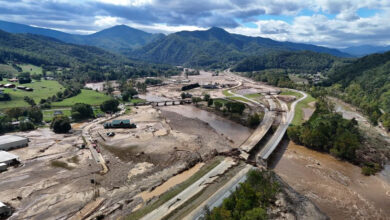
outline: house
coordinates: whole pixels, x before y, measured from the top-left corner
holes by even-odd
[[[18,79],[16,78],[12,78],[7,80],[9,81],[7,82],[18,82]]]
[[[110,128],[135,128],[136,126],[135,124],[131,124],[129,119],[125,119],[127,120],[112,120],[114,121],[104,123],[104,127],[105,129]]]
[[[26,86],[25,91],[33,91],[35,89],[27,87]]]
[[[55,110],[53,114],[54,116],[63,115],[63,112],[59,110],[56,110],[56,112]]]
[[[4,84],[0,84],[0,88],[4,87]]]
[[[13,84],[6,84],[5,83],[4,88],[14,88],[17,87]]]
[[[17,86],[16,88],[18,89],[25,90],[27,88],[24,86]]]

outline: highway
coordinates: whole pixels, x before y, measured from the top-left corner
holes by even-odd
[[[249,170],[255,168],[252,166],[247,164],[243,169],[232,178],[225,185],[212,195],[210,197],[183,219],[186,220],[196,220],[201,218],[204,214],[204,207],[207,207],[206,206],[211,210],[215,207],[217,207],[221,205],[224,199],[231,195],[232,192],[236,190],[240,183],[246,181],[247,175],[246,175]]]
[[[231,167],[235,164],[232,158],[225,158],[224,160],[209,172],[202,177],[194,183],[192,184],[180,193],[168,201],[142,218],[142,220],[158,220],[163,218],[171,212],[186,202],[186,201],[194,196],[206,187],[216,179],[218,178],[218,176],[224,173]]]
[[[257,156],[258,161],[257,162],[264,165],[264,163],[269,157],[276,148],[280,142],[284,135],[288,127],[292,121],[294,117],[295,113],[295,108],[297,103],[303,100],[307,97],[307,94],[303,92],[295,90],[292,90],[300,93],[304,96],[299,99],[295,101],[291,104],[291,109],[292,110],[288,111],[288,107],[285,102],[280,102],[283,110],[286,110],[286,113],[283,113],[281,123],[278,128],[275,132],[271,139],[267,142],[266,146],[261,150]]]

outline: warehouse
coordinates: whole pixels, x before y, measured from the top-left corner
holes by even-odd
[[[27,138],[14,135],[2,135],[4,136],[0,136],[0,150],[9,150],[13,149],[27,146],[28,144],[29,139]]]
[[[4,151],[0,151],[0,164],[4,164],[3,163],[7,165],[8,166],[13,165],[19,163],[19,158],[18,156],[8,152]]]

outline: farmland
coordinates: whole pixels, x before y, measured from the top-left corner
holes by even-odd
[[[31,75],[40,74],[42,74],[42,67],[40,67],[30,64],[22,64],[18,66],[22,68],[22,72],[30,72]]]
[[[15,107],[23,107],[28,105],[24,100],[24,97],[27,96],[31,97],[37,104],[41,99],[45,99],[54,95],[58,92],[64,90],[63,86],[56,81],[48,80],[41,80],[43,81],[32,82],[34,83],[23,84],[23,86],[29,87],[35,90],[31,92],[15,89],[4,89],[5,93],[9,93],[11,97],[11,101],[3,101],[0,105],[0,109]],[[4,81],[0,81],[1,84],[6,84],[10,82]],[[20,85],[17,83],[13,83],[17,86]]]
[[[107,100],[111,99],[110,96],[98,92],[93,90],[90,90],[82,89],[80,94],[76,96],[66,99],[60,102],[56,102],[52,103],[53,108],[54,107],[67,107],[72,106],[76,103],[83,103],[93,105],[99,105],[103,102]]]

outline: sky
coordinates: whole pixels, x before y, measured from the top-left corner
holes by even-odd
[[[275,40],[308,43],[324,46],[339,48],[361,45],[390,45],[390,0],[0,0],[0,20],[1,20],[54,29],[75,34],[89,34],[116,25],[123,24],[152,33],[170,33],[183,30],[204,30],[214,26],[223,28],[232,33],[271,38]]]

